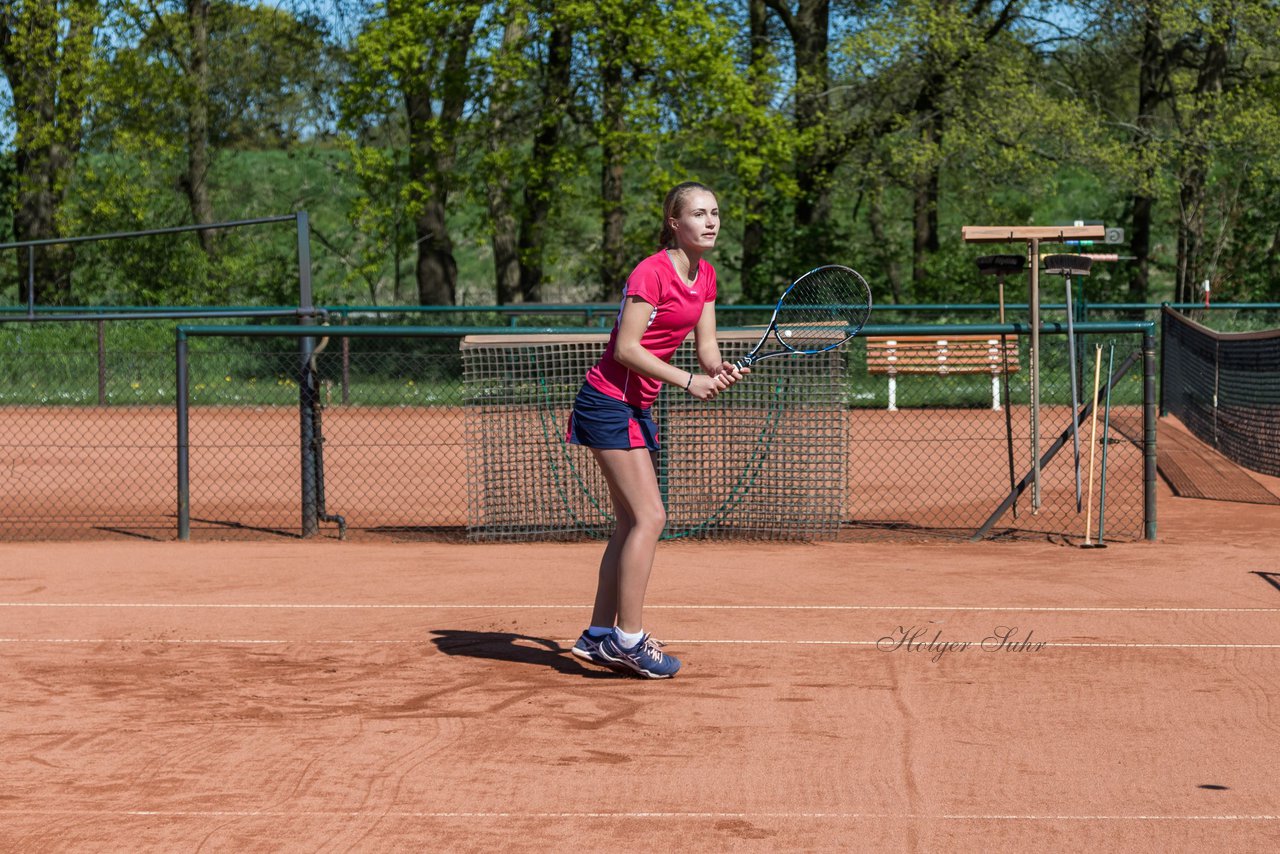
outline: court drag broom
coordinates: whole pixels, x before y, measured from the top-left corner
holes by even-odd
[[[1074,448],[1075,478],[1077,513],[1081,512],[1081,503],[1082,495],[1080,445],[1078,425],[1079,413],[1079,400],[1076,357],[1076,343],[1073,323],[1072,274],[1082,277],[1088,276],[1093,260],[1083,255],[1051,255],[1044,258],[1045,272],[1052,275],[1063,275],[1066,291],[1067,332],[1072,407],[1071,426]]]
[[[1024,256],[1007,254],[978,257],[977,264],[980,274],[997,276],[999,307],[999,323],[1003,325],[1005,321],[1004,288],[1006,276],[1022,272],[1025,261]],[[1007,339],[1006,334],[1002,332],[1000,336],[1000,343],[1003,365],[1003,405],[1005,413],[1006,433],[1010,493],[1016,495],[1011,509],[1015,520],[1018,516],[1018,508],[1016,498],[1017,489],[1012,432],[1012,417],[1010,405],[1010,378]]]

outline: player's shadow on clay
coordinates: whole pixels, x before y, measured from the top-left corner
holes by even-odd
[[[548,639],[507,632],[486,632],[463,630],[434,629],[432,641],[443,654],[454,656],[464,656],[491,660],[546,667],[564,674],[590,678],[626,678],[625,674],[580,664],[565,646]]]

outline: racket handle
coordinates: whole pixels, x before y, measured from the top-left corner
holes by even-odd
[[[754,363],[755,359],[754,354],[750,354],[734,363],[735,368],[739,370],[750,367]]]

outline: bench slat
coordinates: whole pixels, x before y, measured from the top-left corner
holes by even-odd
[[[869,373],[971,373],[1000,372],[1004,368],[999,337],[959,335],[943,337],[921,336],[874,336],[866,338],[867,354],[867,369]],[[1006,338],[1006,348],[1009,358],[1009,372],[1016,372],[1019,368],[1017,338]]]

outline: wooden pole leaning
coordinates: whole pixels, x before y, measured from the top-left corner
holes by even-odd
[[[1040,384],[1039,353],[1040,310],[1039,293],[1040,243],[1076,240],[1104,239],[1106,233],[1104,225],[1082,226],[962,226],[962,238],[967,243],[1003,243],[1026,242],[1030,271],[1029,282],[1030,328],[1029,379],[1031,401],[1030,412],[1032,467],[1032,513],[1037,516],[1041,503],[1039,437]]]
[[[1104,546],[1104,530],[1108,451],[1108,447],[1111,441],[1109,437],[1109,421],[1111,405],[1111,387],[1114,382],[1114,342],[1109,343],[1108,382],[1106,389],[1104,424],[1102,449],[1097,545]]]

